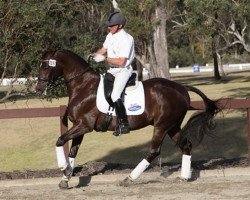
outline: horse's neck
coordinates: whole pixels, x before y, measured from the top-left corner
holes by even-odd
[[[70,67],[66,66],[68,67],[63,67],[63,75],[65,82],[70,82],[75,80],[73,79],[80,78],[77,76],[80,76],[83,72],[87,71],[88,68],[82,68],[78,67],[74,68]]]
[[[80,95],[83,98],[89,97],[84,95],[85,94],[87,94],[89,90],[96,90],[96,93],[100,79],[100,75],[91,70],[89,71],[88,71],[71,81],[72,82],[67,83],[67,91],[68,89],[69,100],[70,100],[75,97]]]

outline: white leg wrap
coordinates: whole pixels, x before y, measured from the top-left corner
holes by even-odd
[[[183,155],[182,158],[182,162],[181,173],[181,177],[185,179],[190,179],[191,177],[191,156],[189,155]]]
[[[64,152],[63,146],[59,146],[61,147],[56,147],[56,152],[58,167],[62,170],[63,170],[67,167],[67,163]]]
[[[129,177],[130,179],[134,180],[138,178],[147,168],[150,164],[146,159],[143,159],[136,167],[131,173]]]
[[[64,175],[62,176],[62,180],[67,181],[71,180],[69,179],[71,178]]]
[[[74,168],[75,162],[75,158],[73,158],[69,157],[68,160],[70,165],[73,170]]]

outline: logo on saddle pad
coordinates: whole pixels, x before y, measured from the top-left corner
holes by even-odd
[[[126,93],[124,103],[126,109],[127,115],[139,115],[143,113],[145,108],[145,99],[144,90],[142,82],[136,82],[136,84],[137,85],[126,88],[125,93]],[[107,113],[109,108],[109,105],[105,98],[104,93],[104,86],[103,81],[103,77],[101,74],[101,77],[97,92],[97,96],[96,103],[98,110],[103,113]],[[114,116],[116,115],[114,110],[112,113],[113,117]]]
[[[132,104],[129,108],[128,106],[128,110],[131,111],[136,111],[141,109],[141,106],[136,104]]]

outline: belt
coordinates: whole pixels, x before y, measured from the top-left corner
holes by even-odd
[[[110,65],[110,68],[118,68],[122,69],[123,67],[119,67],[114,65]],[[130,65],[127,66],[123,68],[125,68],[129,69],[133,67]]]

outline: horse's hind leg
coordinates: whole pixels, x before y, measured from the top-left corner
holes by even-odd
[[[176,145],[178,145],[181,150],[183,155],[182,156],[181,176],[181,178],[185,179],[187,180],[191,178],[191,154],[192,146],[191,142],[186,138],[182,138],[181,140],[181,133],[180,128],[176,133],[174,132],[169,133],[170,138],[171,138]]]
[[[155,127],[154,129],[154,133],[151,142],[150,152],[148,156],[141,161],[131,173],[128,177],[121,182],[120,185],[124,186],[128,186],[129,184],[135,180],[147,169],[150,164],[156,157],[160,155],[161,147],[163,141],[165,137],[167,132],[163,128],[159,128]]]
[[[169,137],[171,138],[175,145],[179,145],[178,146],[181,150],[183,154],[187,155],[191,155],[192,145],[190,141],[186,138],[183,138],[181,141],[181,129],[179,128],[175,128],[177,129],[172,129],[172,130],[168,132]]]

